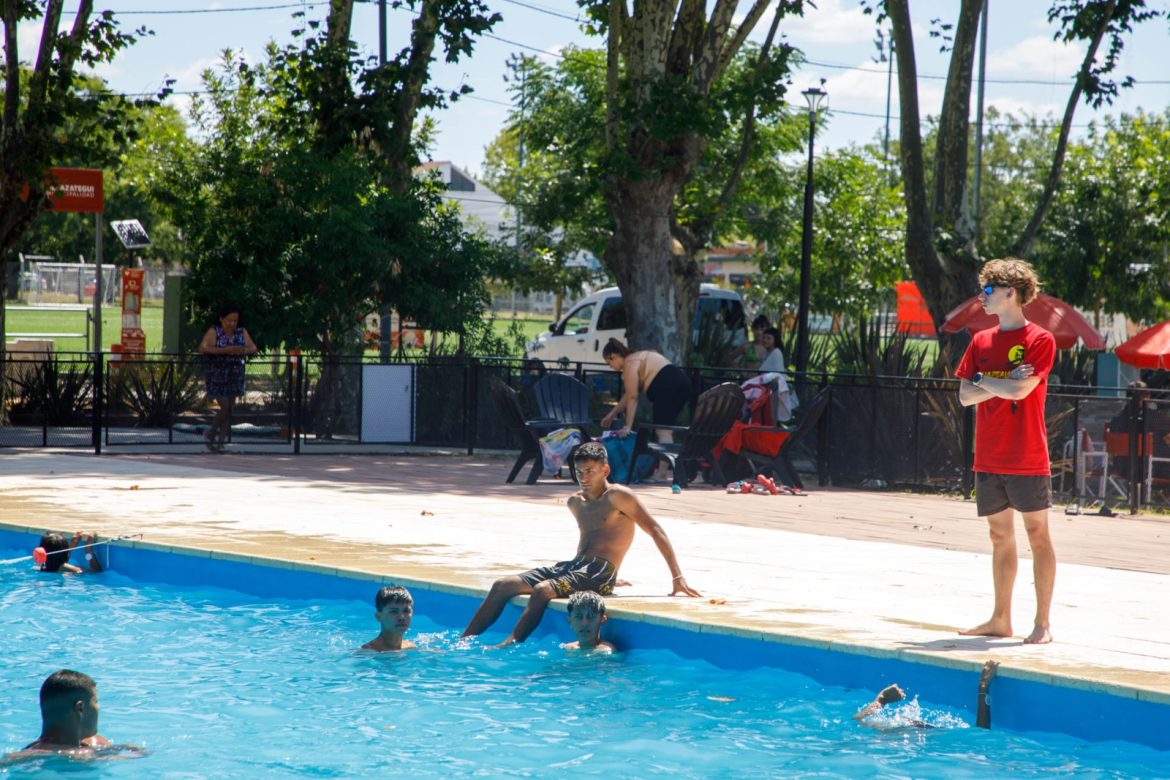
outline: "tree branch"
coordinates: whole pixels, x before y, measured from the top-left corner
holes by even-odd
[[[911,22],[907,0],[888,0],[887,7],[895,46],[900,104],[900,157],[907,209],[908,242],[913,238],[931,241],[931,214],[926,193],[924,164],[917,85],[917,73]]]
[[[46,8],[36,63],[29,81],[28,105],[30,110],[35,111],[44,104],[52,65],[52,58],[58,34],[58,28],[62,11],[63,0],[50,0]]]
[[[717,57],[714,71],[711,77],[711,83],[719,79],[746,41],[748,37],[770,4],[770,0],[757,0],[749,11],[744,20],[731,38],[727,40]],[[774,14],[774,21],[784,15],[783,2],[776,7]]]
[[[3,129],[5,135],[4,144],[4,163],[10,163],[7,147],[8,136],[16,132],[19,112],[20,86],[20,73],[18,43],[18,17],[17,0],[5,0],[3,11],[5,38],[5,91]]]
[[[329,46],[344,50],[348,49],[352,22],[353,0],[330,0],[330,10],[327,22],[327,39]]]
[[[722,189],[721,193],[712,210],[710,220],[712,224],[724,210],[736,191],[741,179],[741,175],[749,156],[755,133],[755,119],[759,91],[754,91],[752,100],[745,114],[742,139],[736,159]],[[762,76],[771,51],[781,15],[778,11],[774,17],[758,56],[755,71],[757,85]]]
[[[934,170],[934,191],[932,209],[935,220],[951,231],[957,226],[963,207],[963,200],[968,173],[968,156],[970,108],[974,61],[980,16],[984,0],[963,0],[958,19],[940,116]]]
[[[701,45],[696,55],[691,83],[699,94],[708,94],[716,76],[720,58],[724,52],[724,38],[729,30],[737,4],[737,0],[717,0],[706,28]],[[755,6],[767,5],[771,0],[755,0]],[[751,14],[757,10],[753,7]]]
[[[395,101],[392,123],[389,132],[391,142],[389,152],[401,160],[409,157],[410,141],[421,100],[421,93],[427,79],[429,66],[439,28],[440,0],[423,0],[419,14],[412,24],[410,53],[404,71],[401,89]],[[392,184],[399,192],[403,191],[409,181],[399,181]],[[407,166],[406,170],[408,177],[411,166]]]
[[[609,25],[607,41],[606,105],[605,110],[605,142],[607,155],[613,152],[616,144],[619,126],[618,91],[619,86],[620,50],[624,32],[625,0],[610,0],[609,13]]]
[[[69,34],[60,39],[57,47],[59,54],[56,72],[58,79],[53,86],[53,100],[60,101],[73,86],[75,64],[83,49],[88,32],[89,20],[93,10],[93,0],[80,0],[73,25]],[[34,107],[32,94],[30,94],[29,109],[31,113]],[[60,13],[59,1],[53,0],[50,5],[57,3],[58,18]],[[46,16],[46,28],[49,22]]]
[[[699,50],[705,23],[706,4],[704,0],[682,0],[676,23],[672,32],[669,46],[667,66],[671,72],[687,72],[691,57]]]
[[[1027,254],[1036,237],[1053,199],[1059,182],[1067,149],[1067,143],[1075,111],[1090,76],[1090,72],[1096,57],[1096,53],[1108,29],[1117,6],[1117,0],[1109,0],[1107,7],[1103,9],[1101,22],[1094,33],[1066,105],[1051,168],[1046,179],[1044,187],[1031,218],[1013,248],[1013,255],[1022,256]]]

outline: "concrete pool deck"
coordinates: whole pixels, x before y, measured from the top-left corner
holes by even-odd
[[[767,637],[960,668],[976,668],[989,658],[1001,662],[999,673],[1170,705],[1170,625],[1161,612],[1170,600],[1170,518],[1070,516],[1055,508],[1050,519],[1059,562],[1052,616],[1054,644],[1024,646],[1034,607],[1030,560],[1022,559],[1015,593],[1014,639],[959,637],[955,631],[986,620],[991,610],[990,543],[972,502],[945,497],[813,488],[804,497],[736,495],[701,487],[674,496],[666,484],[635,487],[646,506],[667,531],[689,583],[704,595],[701,599],[668,598],[670,575],[649,537],[639,533],[621,571],[633,585],[619,590],[610,608],[636,620],[697,622],[710,631]],[[511,460],[487,456],[349,455],[88,455],[34,452],[0,454],[0,522],[9,527],[91,529],[104,536],[142,534],[143,542],[379,574],[484,592],[496,577],[572,556],[577,542],[576,526],[563,504],[574,488],[569,481],[543,480],[534,486],[502,484]],[[1027,556],[1026,534],[1017,533],[1022,555]]]

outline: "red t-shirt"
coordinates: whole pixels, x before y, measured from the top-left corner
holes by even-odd
[[[1031,364],[1040,382],[1029,395],[1016,401],[994,397],[977,404],[974,471],[1020,475],[1051,475],[1045,420],[1047,377],[1053,365],[1055,356],[1055,342],[1052,333],[1029,321],[1022,329],[1003,331],[997,326],[975,334],[956,372],[956,376],[970,380],[977,370],[989,377],[1007,378],[1012,369],[1024,363]]]

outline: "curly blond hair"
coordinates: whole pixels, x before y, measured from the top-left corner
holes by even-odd
[[[983,266],[979,274],[980,284],[1001,287],[1010,287],[1017,291],[1021,306],[1026,305],[1035,299],[1040,290],[1040,282],[1033,266],[1024,260],[1013,257],[990,260]]]

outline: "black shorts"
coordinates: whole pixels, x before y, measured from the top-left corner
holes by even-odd
[[[1052,506],[1051,493],[1051,477],[1047,475],[1009,475],[981,472],[975,472],[977,513],[984,518],[1010,508],[1023,512],[1031,512],[1047,509]]]
[[[596,557],[581,557],[570,561],[560,562],[552,566],[537,567],[518,576],[532,588],[543,582],[551,582],[558,598],[563,598],[579,591],[592,591],[602,595],[611,595],[617,578],[617,570],[609,561]]]
[[[690,400],[692,391],[691,382],[685,371],[673,364],[668,364],[661,369],[646,390],[646,395],[652,406],[652,423],[656,425],[673,425],[677,422],[680,412]]]

